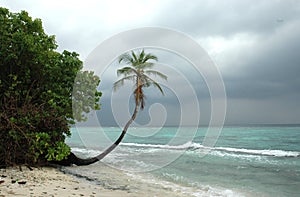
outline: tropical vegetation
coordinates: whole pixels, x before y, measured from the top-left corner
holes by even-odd
[[[85,114],[91,110],[100,108],[99,101],[101,93],[95,89],[99,85],[100,79],[92,72],[82,70],[83,66],[77,53],[68,51],[58,52],[55,37],[47,35],[44,30],[40,19],[32,19],[25,10],[18,13],[11,13],[7,8],[0,8],[0,166],[6,166],[20,164],[36,165],[46,163],[50,161],[60,161],[66,159],[70,154],[70,148],[65,142],[66,136],[70,136],[70,127],[76,120],[81,121],[85,119]],[[76,91],[73,90],[74,81],[76,78],[81,80],[77,83]],[[75,115],[73,109],[74,103],[78,106]]]

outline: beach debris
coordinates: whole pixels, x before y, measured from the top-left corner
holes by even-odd
[[[26,184],[26,181],[18,181],[18,184]]]
[[[0,184],[4,183],[5,181],[4,180],[0,180]]]

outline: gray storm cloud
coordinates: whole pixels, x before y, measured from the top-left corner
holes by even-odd
[[[300,111],[299,101],[300,97],[300,54],[300,1],[289,0],[279,1],[268,0],[256,1],[243,1],[235,0],[225,1],[197,0],[185,1],[181,0],[163,1],[132,1],[133,6],[129,7],[127,13],[135,13],[135,15],[130,15],[120,9],[116,9],[112,2],[99,3],[98,1],[81,1],[75,2],[63,1],[44,1],[30,0],[26,1],[8,0],[0,1],[0,6],[6,7],[15,12],[26,9],[32,17],[42,19],[46,32],[55,35],[61,50],[65,49],[78,52],[83,61],[94,48],[109,37],[125,30],[148,26],[166,27],[180,31],[190,36],[206,49],[216,63],[221,73],[225,83],[228,103],[226,121],[231,124],[248,123],[299,123]],[[205,84],[202,79],[196,76],[190,75],[191,82],[196,88],[204,124],[209,121],[210,109],[209,95]],[[165,103],[173,114],[167,121],[171,124],[178,119],[177,98],[153,98],[149,96],[148,103],[159,102]],[[115,123],[111,115],[110,102],[105,94],[102,100],[102,110],[98,113],[103,124],[111,125]],[[111,85],[116,77],[114,71],[103,79],[100,88],[106,94],[111,94]],[[181,62],[173,57],[159,54],[162,60],[169,64]],[[145,123],[149,118],[146,112],[144,119],[139,120]],[[116,45],[107,50],[114,50]],[[141,8],[145,12],[138,12]],[[148,39],[140,37],[134,39]],[[127,8],[125,4],[122,8]]]

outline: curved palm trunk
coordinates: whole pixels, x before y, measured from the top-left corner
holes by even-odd
[[[117,140],[109,147],[103,152],[95,157],[84,159],[78,158],[75,154],[71,152],[67,159],[61,161],[55,162],[53,163],[65,166],[69,166],[73,164],[77,165],[78,166],[89,165],[94,163],[102,159],[117,147],[124,137],[131,123],[133,122],[137,115],[138,109],[138,104],[136,104],[133,114],[131,118],[126,124],[121,134]]]
[[[113,150],[117,147],[124,137],[128,129],[128,128],[132,122],[133,122],[136,117],[138,110],[138,104],[136,104],[134,111],[134,112],[131,118],[126,124],[121,134],[118,139],[113,143],[115,144],[113,144],[102,153],[99,155],[95,157],[99,160],[101,160],[102,159]]]

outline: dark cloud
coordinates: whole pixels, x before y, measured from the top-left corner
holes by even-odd
[[[166,26],[177,29],[197,37],[200,36],[212,36],[217,35],[226,36],[230,36],[237,33],[244,32],[263,33],[268,34],[273,32],[285,23],[299,19],[299,14],[300,2],[295,0],[277,1],[268,0],[258,1],[254,1],[250,0],[242,1],[233,0],[225,1],[211,0],[213,1],[199,0],[194,0],[188,1],[180,0],[176,0],[160,9],[156,19],[160,25]]]
[[[229,47],[220,53],[216,54],[215,58],[223,57],[218,65],[222,73],[228,98],[227,123],[299,123],[299,119],[295,118],[300,114],[300,107],[296,99],[300,97],[300,81],[299,77],[300,69],[300,41],[299,37],[300,33],[300,2],[298,1],[223,1],[178,1],[161,9],[161,15],[156,16],[159,24],[180,30],[191,35],[195,38],[204,40],[208,37],[212,38],[216,37],[220,37],[230,41],[241,34],[247,35],[244,39],[249,38],[250,45],[244,46],[242,41],[232,48]]]
[[[300,48],[300,39],[297,38],[300,33],[300,19],[299,22],[282,29],[275,34],[267,37],[260,38],[260,40],[247,50],[243,51],[244,53],[240,56],[238,61],[229,62],[236,70],[234,75],[230,75],[230,71],[225,72],[224,80],[227,85],[228,96],[236,98],[268,98],[276,96],[300,94],[300,82],[299,78],[300,68],[300,58],[299,54]]]
[[[125,14],[115,17],[114,10],[105,10],[116,6],[95,1],[78,4],[71,4],[58,1],[51,1],[45,2],[32,0],[26,1],[7,0],[0,3],[15,12],[26,9],[32,17],[41,18],[47,33],[56,35],[60,50],[77,51],[84,60],[92,50],[107,38],[122,31],[145,26],[161,26],[181,31],[191,36],[201,44],[209,40],[220,38],[226,41],[224,49],[214,54],[210,52],[211,46],[207,46],[207,50],[216,61],[223,77],[228,98],[227,123],[299,123],[300,109],[299,103],[300,95],[300,57],[299,53],[300,49],[300,1],[294,0],[270,0],[252,1],[228,0],[224,1],[214,0],[173,0],[155,2],[151,12],[145,10],[146,15],[135,16],[127,20]],[[209,122],[210,110],[209,92],[202,77],[189,67],[182,67],[181,72],[188,77],[189,81],[195,89],[200,105],[203,123]],[[102,107],[99,117],[101,123],[112,126],[116,123],[113,116],[110,103],[112,88],[112,84],[117,78],[114,67],[113,72],[103,77],[100,88],[104,94],[101,101]],[[176,98],[170,97],[162,98],[152,97],[152,92],[148,98],[149,106],[155,102],[159,102],[165,105],[169,114],[167,120],[168,124],[175,124],[179,117],[178,104]],[[135,40],[147,40],[147,37],[133,37],[125,42],[120,41],[118,46],[111,46],[106,50],[107,54],[119,47],[124,48]],[[173,57],[158,53],[163,63],[184,65],[185,63]],[[142,125],[151,119],[147,108],[138,120]],[[88,68],[97,71],[97,67],[101,62],[92,59]],[[185,105],[195,105],[186,98]],[[179,80],[175,87],[182,87]],[[163,35],[159,35],[156,39],[163,39]],[[234,46],[230,45],[235,40]],[[185,89],[183,85],[182,94]],[[176,44],[176,37],[173,42]],[[134,9],[129,12],[134,13]]]

